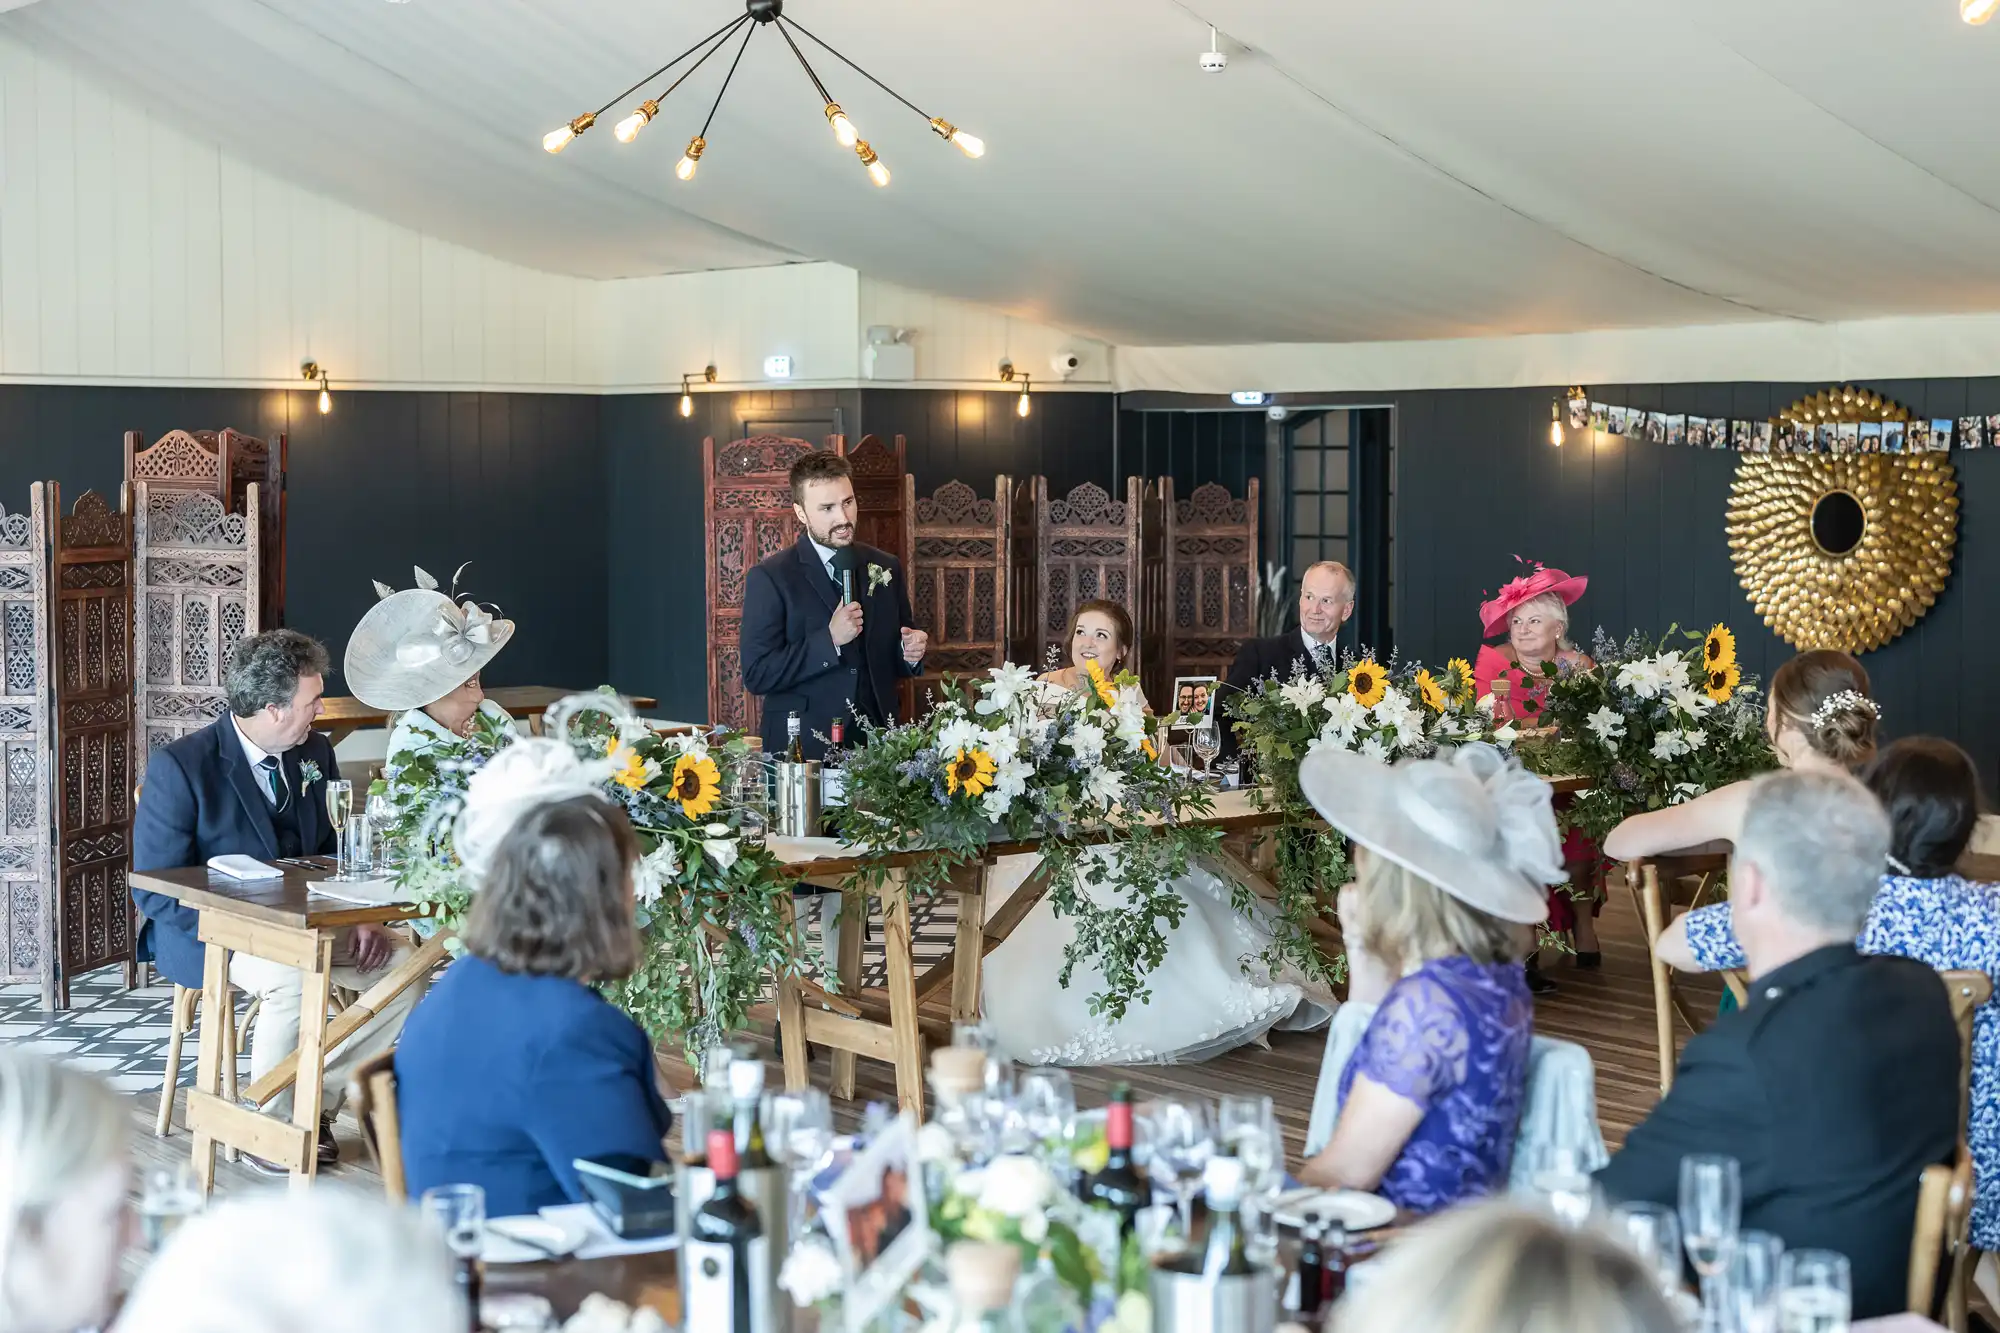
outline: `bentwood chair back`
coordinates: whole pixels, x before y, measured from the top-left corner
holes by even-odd
[[[1954,1164],[1928,1166],[1920,1179],[1907,1281],[1907,1312],[1942,1324],[1951,1333],[1967,1333],[1970,1326],[1970,1293],[1975,1256],[1969,1237],[1973,1192],[1973,1169],[1970,1151],[1962,1141]],[[1939,1283],[1941,1273],[1946,1281],[1941,1289]]]
[[[1985,973],[1974,970],[1943,970],[1938,973],[1945,987],[1959,1035],[1960,1061],[1959,1135],[1963,1140],[1967,1133],[1975,1013],[1993,997],[1993,979]]]
[[[358,1122],[376,1163],[387,1199],[394,1204],[402,1204],[407,1198],[397,1101],[397,1079],[392,1048],[357,1066],[352,1076],[350,1090]]]
[[[1722,900],[1729,859],[1724,852],[1644,858],[1624,865],[1626,882],[1645,931],[1654,996],[1661,1092],[1663,1097],[1671,1088],[1677,1061],[1676,1016],[1692,1032],[1699,1032],[1707,1023],[1677,986],[1672,971],[1653,951],[1667,927],[1673,906],[1684,904],[1691,908]],[[1743,996],[1741,980],[1725,973],[1725,983],[1741,1003]]]

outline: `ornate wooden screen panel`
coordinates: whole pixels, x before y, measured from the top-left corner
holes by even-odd
[[[1049,500],[1045,479],[1036,478],[1035,503],[1038,544],[1035,664],[1039,665],[1050,646],[1060,646],[1066,654],[1064,639],[1075,606],[1098,597],[1116,602],[1136,613],[1141,589],[1141,536],[1142,486],[1137,477],[1127,479],[1125,500],[1115,500],[1102,488],[1086,482],[1061,499]],[[1136,671],[1144,670],[1144,625],[1127,668]]]
[[[1039,670],[1043,665],[1040,628],[1039,545],[1038,515],[1046,502],[1046,477],[1033,476],[1016,483],[1010,497],[1007,625],[1007,654],[1010,661]]]
[[[929,497],[917,498],[914,478],[904,477],[905,503],[914,555],[908,563],[912,606],[916,621],[931,637],[925,673],[911,682],[913,696],[920,699],[944,672],[962,676],[978,675],[1008,660],[1009,586],[1012,560],[1009,517],[1010,478],[998,475],[993,499],[983,499],[964,482],[948,482]]]
[[[0,953],[0,980],[39,983],[43,1009],[56,1007],[57,956],[53,946],[55,909],[49,850],[52,842],[49,801],[50,731],[45,626],[49,617],[47,590],[47,507],[42,485],[33,485],[27,514],[0,514],[0,681],[0,781],[4,781],[4,824],[0,824],[0,901],[5,913],[4,953]]]
[[[238,640],[259,630],[260,526],[253,520],[262,490],[255,482],[246,487],[244,513],[231,513],[213,493],[159,488],[141,480],[134,485],[134,601],[138,617],[134,638],[134,676],[139,690],[134,745],[140,775],[152,751],[208,724],[226,708],[223,669]]]
[[[766,435],[738,440],[718,447],[712,437],[704,440],[705,513],[708,557],[706,570],[709,662],[708,698],[709,722],[756,734],[760,716],[759,700],[744,691],[741,678],[741,619],[746,575],[752,565],[795,542],[798,534],[787,475],[793,463],[816,448],[806,440]]]
[[[59,1007],[67,1007],[70,979],[114,962],[126,964],[128,986],[135,984],[133,909],[127,890],[134,769],[132,749],[132,526],[128,512],[112,510],[96,491],[85,491],[69,515],[62,514],[58,484],[48,483],[53,532],[51,577],[55,752],[60,766],[55,813]]]
[[[285,479],[287,437],[280,433],[272,443],[231,429],[219,431],[170,431],[149,447],[138,432],[127,432],[125,439],[125,476],[128,484],[146,480],[157,490],[170,488],[213,493],[230,512],[249,514],[249,487],[256,486],[259,541],[262,553],[259,601],[263,621],[273,626],[283,624],[285,522]]]
[[[1162,533],[1162,566],[1163,688],[1173,677],[1189,675],[1225,676],[1243,640],[1256,634],[1259,480],[1249,479],[1245,499],[1234,499],[1226,488],[1213,482],[1197,487],[1186,500],[1176,500],[1170,476],[1157,482]]]
[[[852,468],[858,509],[857,540],[897,556],[907,572],[912,562],[905,480],[906,437],[897,435],[892,449],[871,433],[850,450],[840,445]]]

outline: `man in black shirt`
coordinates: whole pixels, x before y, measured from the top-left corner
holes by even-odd
[[[1848,1256],[1856,1320],[1903,1310],[1918,1181],[1924,1168],[1954,1157],[1959,1109],[1959,1041],[1943,986],[1933,969],[1904,957],[1858,955],[1854,945],[1885,866],[1890,837],[1887,819],[1868,790],[1847,775],[1784,771],[1756,780],[1731,861],[1729,902],[1751,976],[1745,1007],[1724,1015],[1685,1047],[1672,1089],[1598,1177],[1612,1199],[1676,1204],[1681,1159],[1690,1154],[1730,1155],[1741,1163],[1742,1228],[1772,1232],[1790,1249],[1829,1249]]]

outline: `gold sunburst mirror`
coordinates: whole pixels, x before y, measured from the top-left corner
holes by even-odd
[[[1726,527],[1735,569],[1757,612],[1778,637],[1797,648],[1834,648],[1857,653],[1884,645],[1915,623],[1931,606],[1949,578],[1955,547],[1958,507],[1954,469],[1943,454],[1881,455],[1745,455],[1733,482]]]

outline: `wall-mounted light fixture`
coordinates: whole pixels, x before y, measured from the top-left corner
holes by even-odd
[[[1031,376],[1028,372],[1016,370],[1011,360],[1004,360],[1000,363],[999,372],[1000,379],[1005,383],[1019,383],[1020,389],[1015,408],[1018,417],[1027,418],[1031,411]]]
[[[301,364],[302,378],[308,382],[317,381],[320,387],[317,399],[318,411],[322,414],[329,414],[332,409],[332,400],[330,394],[330,384],[327,373],[316,361],[308,360]]]
[[[1551,400],[1551,423],[1548,433],[1548,441],[1553,446],[1560,447],[1564,442],[1564,435],[1561,417],[1561,400]]]
[[[686,418],[693,416],[694,402],[689,383],[694,377],[693,372],[682,376],[682,392],[679,404],[680,415]],[[706,383],[711,384],[716,383],[718,371],[715,365],[711,363],[699,373]]]

